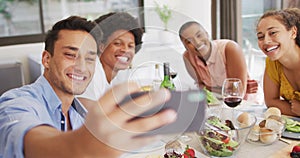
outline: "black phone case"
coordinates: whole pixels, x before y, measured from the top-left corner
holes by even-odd
[[[190,90],[188,91],[171,91],[171,97],[168,101],[161,105],[157,106],[134,118],[134,119],[138,119],[142,117],[147,117],[166,109],[170,108],[175,110],[177,113],[177,117],[176,121],[172,123],[140,135],[139,136],[155,135],[162,134],[173,134],[175,133],[180,134],[186,132],[196,132],[200,130],[204,120],[205,116],[205,112],[207,107],[206,100],[206,93],[202,90]],[[150,92],[140,92],[138,93],[134,93],[126,97],[121,104],[135,98]]]

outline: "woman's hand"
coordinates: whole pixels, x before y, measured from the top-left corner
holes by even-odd
[[[258,87],[258,82],[255,80],[247,80],[247,88],[246,93],[249,94],[253,93],[257,93]]]

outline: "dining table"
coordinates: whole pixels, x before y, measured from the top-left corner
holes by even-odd
[[[300,132],[299,134],[299,138],[297,139],[284,138],[282,137],[278,139],[278,140],[271,144],[267,145],[259,144],[261,145],[251,143],[245,140],[245,141],[234,155],[229,158],[290,158],[290,153],[294,145],[300,144]],[[136,151],[129,152],[122,155],[121,158],[163,158],[165,151],[165,146],[167,142],[176,139],[180,140],[181,144],[188,145],[196,151],[197,158],[209,158],[200,147],[200,141],[199,137],[196,132],[190,132],[188,133],[184,133],[184,136],[188,136],[189,140],[180,139],[180,136],[177,134],[164,135],[161,140],[153,143]],[[249,101],[243,100],[242,103],[235,109],[247,112],[257,115],[258,114],[263,114],[267,109],[266,105],[259,105]],[[221,102],[220,103],[208,106],[208,108],[223,108],[227,106]]]

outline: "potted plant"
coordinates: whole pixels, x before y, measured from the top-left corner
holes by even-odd
[[[162,8],[155,0],[155,5],[156,5],[155,9],[156,13],[160,16],[159,17],[163,23],[164,25],[164,30],[168,30],[168,23],[170,19],[172,16],[172,12],[171,10],[166,4],[162,5]]]

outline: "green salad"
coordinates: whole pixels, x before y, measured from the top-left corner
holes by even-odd
[[[227,157],[233,155],[234,151],[238,148],[239,144],[236,140],[233,139],[230,133],[231,128],[229,127],[227,123],[225,124],[221,122],[221,120],[214,116],[213,116],[209,118],[208,117],[207,123],[212,127],[211,129],[207,129],[200,132],[200,140],[202,144],[202,147],[204,147],[209,155],[214,156],[223,157]]]
[[[215,104],[219,103],[219,101],[214,95],[211,91],[207,90],[204,86],[203,90],[206,92],[207,103],[210,104]]]
[[[204,148],[205,148],[209,155],[221,157],[227,157],[233,155],[234,151],[235,151],[239,144],[239,143],[228,136],[223,135],[213,130],[208,130],[200,136],[201,143],[202,143]]]
[[[286,125],[286,130],[289,131],[294,132],[298,132],[296,133],[300,132],[300,122],[287,117],[283,117],[284,121],[285,119]]]

